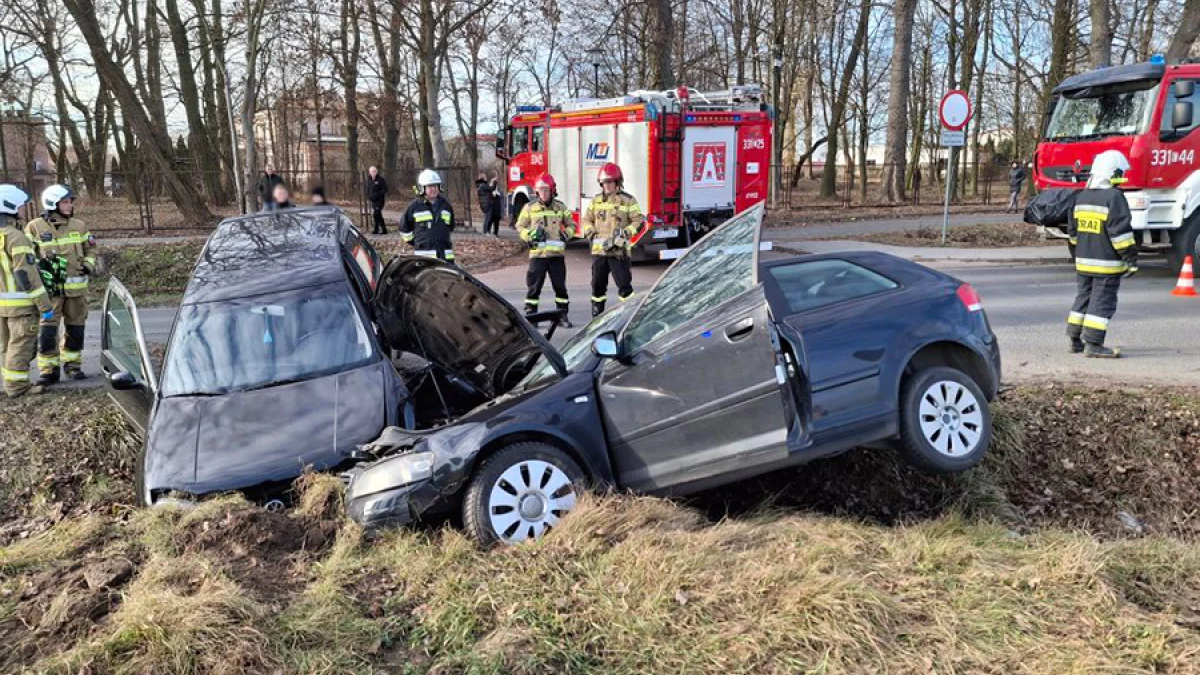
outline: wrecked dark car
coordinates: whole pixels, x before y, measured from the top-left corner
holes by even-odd
[[[598,317],[556,351],[529,330],[503,332],[505,340],[483,345],[457,336],[480,325],[521,320],[511,305],[460,303],[458,287],[473,288],[470,277],[433,268],[381,280],[378,324],[390,338],[461,377],[465,403],[480,394],[494,397],[447,423],[425,431],[391,427],[356,453],[363,463],[344,473],[350,517],[371,528],[400,525],[460,510],[468,533],[483,542],[514,542],[541,536],[570,511],[584,486],[652,493],[688,493],[883,441],[895,442],[914,466],[936,473],[964,471],[981,461],[991,441],[992,425],[989,403],[999,390],[999,348],[975,290],[952,277],[882,253],[864,252],[760,260],[761,204],[729,220],[676,261],[642,300]],[[459,390],[437,385],[434,396],[457,398]],[[456,307],[448,316],[439,295]]]
[[[220,224],[201,252],[174,322],[159,378],[144,340],[135,302],[118,278],[111,281],[103,304],[101,365],[113,397],[145,440],[138,468],[138,490],[143,503],[188,500],[210,493],[237,490],[266,505],[285,506],[289,484],[305,470],[341,470],[353,465],[355,448],[378,437],[385,428],[397,426],[413,429],[440,425],[499,395],[521,380],[548,345],[526,320],[504,314],[505,303],[475,281],[464,286],[439,282],[440,276],[461,279],[463,273],[432,259],[401,256],[384,269],[377,253],[341,212],[329,207],[286,210],[226,220]],[[430,267],[441,274],[423,277],[423,292],[395,294]],[[422,318],[422,325],[400,325],[392,320],[400,310]],[[476,322],[464,325],[461,313],[444,308],[477,308]]]

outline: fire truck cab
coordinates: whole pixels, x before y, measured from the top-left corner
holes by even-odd
[[[748,85],[721,92],[705,93],[683,88],[662,92],[638,92],[610,99],[573,99],[550,108],[521,105],[498,135],[496,155],[506,163],[506,189],[511,217],[515,220],[521,209],[534,198],[533,183],[545,171],[556,177],[560,199],[573,211],[578,224],[581,211],[601,191],[596,179],[599,168],[609,161],[619,164],[625,177],[624,189],[638,199],[646,218],[646,226],[634,239],[634,259],[670,259],[678,257],[700,237],[732,215],[766,199],[769,185],[772,113],[763,100],[761,86]]]
[[[1034,157],[1034,178],[1037,188],[1084,188],[1093,158],[1102,151],[1117,149],[1125,154],[1131,166],[1123,186],[1132,213],[1133,225],[1143,251],[1165,252],[1173,269],[1178,272],[1186,256],[1195,254],[1200,234],[1200,168],[1196,157],[1200,144],[1200,122],[1195,109],[1200,100],[1200,63],[1184,63],[1167,66],[1158,56],[1149,63],[1110,67],[1069,77],[1055,88],[1048,107],[1043,138]]]

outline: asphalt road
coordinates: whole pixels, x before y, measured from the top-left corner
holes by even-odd
[[[1075,275],[1069,265],[998,265],[950,263],[935,266],[974,285],[981,295],[993,327],[1000,339],[1004,364],[1004,377],[1007,383],[1047,379],[1200,385],[1200,298],[1183,298],[1170,295],[1175,281],[1161,264],[1148,263],[1141,274],[1124,282],[1117,314],[1111,325],[1109,344],[1123,346],[1124,358],[1117,360],[1094,360],[1066,353],[1065,318],[1075,294]],[[573,303],[571,314],[577,325],[587,321],[589,290],[588,284],[590,260],[585,250],[570,250],[568,284]],[[511,266],[480,275],[481,279],[519,307],[524,295],[524,266]],[[144,308],[140,313],[148,341],[166,342],[175,312],[173,308]],[[89,322],[84,364],[87,373],[98,374],[98,312],[93,312]],[[638,292],[646,292],[666,265],[635,265],[634,286]],[[553,302],[548,282],[543,292],[543,302]],[[94,376],[80,385],[100,384]],[[558,340],[574,331],[561,331]]]

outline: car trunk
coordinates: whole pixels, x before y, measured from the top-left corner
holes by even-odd
[[[560,375],[567,374],[561,356],[513,306],[469,274],[435,259],[404,256],[392,260],[383,272],[373,303],[375,320],[387,345],[394,351],[393,360],[412,394],[407,420],[419,429],[439,425],[513,389],[541,358],[549,358]]]

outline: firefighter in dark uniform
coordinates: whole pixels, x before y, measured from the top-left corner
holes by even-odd
[[[22,189],[10,184],[0,185],[0,360],[0,376],[5,394],[12,398],[41,391],[41,387],[30,385],[29,366],[36,353],[39,321],[39,315],[44,322],[54,319],[53,307],[42,281],[33,245],[21,229],[17,218],[20,208],[28,202],[28,196]]]
[[[549,173],[541,175],[534,184],[538,199],[522,210],[516,224],[520,239],[530,245],[530,259],[527,275],[528,292],[525,301],[525,310],[528,315],[538,311],[541,291],[548,274],[555,293],[555,307],[562,312],[562,325],[569,328],[571,324],[568,318],[569,301],[566,283],[565,243],[569,237],[574,225],[570,212],[562,201],[556,199],[556,182]]]
[[[591,241],[591,251],[593,256],[592,277],[592,317],[602,314],[606,306],[608,282],[610,274],[617,287],[619,300],[625,301],[634,296],[630,256],[633,238],[642,230],[644,217],[636,199],[623,190],[623,177],[620,167],[610,162],[601,167],[597,178],[603,192],[589,202],[581,217],[582,235]]]
[[[1067,332],[1071,342],[1070,352],[1096,358],[1118,358],[1121,350],[1104,346],[1109,321],[1115,313],[1121,279],[1137,272],[1137,248],[1131,223],[1131,214],[1125,195],[1115,186],[1125,182],[1124,175],[1131,165],[1120,151],[1111,150],[1100,153],[1093,161],[1086,189],[1079,193],[1069,221],[1069,240],[1075,247],[1078,294],[1068,318]]]
[[[36,248],[45,280],[52,280],[46,287],[52,296],[55,318],[41,323],[38,352],[39,385],[45,386],[58,383],[61,371],[65,377],[78,380],[86,378],[81,368],[88,308],[89,280],[96,267],[96,242],[87,225],[76,216],[74,194],[66,185],[50,185],[41,194],[42,216],[29,222],[24,231]]]
[[[412,246],[416,255],[428,257],[435,257],[450,263],[454,263],[454,253],[452,248],[451,233],[454,227],[454,215],[450,204],[441,193],[442,182],[439,175],[433,170],[425,169],[419,175],[417,184],[422,193],[409,206],[405,212],[400,228],[401,238]]]

